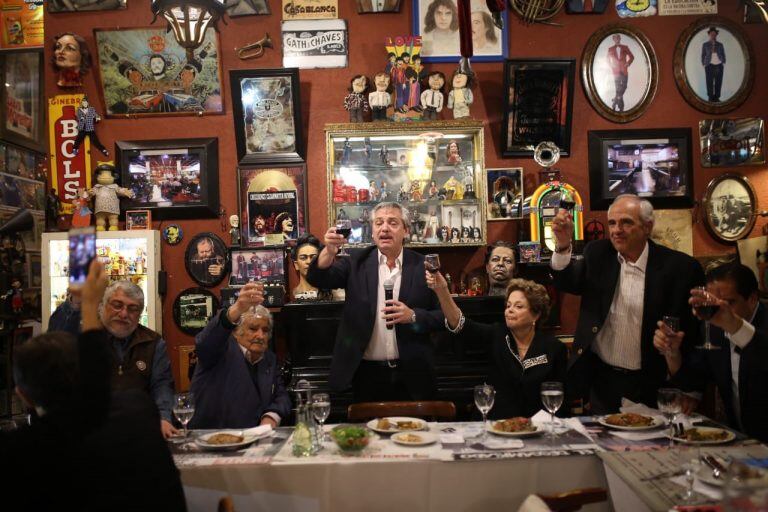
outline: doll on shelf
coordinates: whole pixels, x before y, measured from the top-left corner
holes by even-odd
[[[375,202],[379,201],[380,197],[380,190],[375,180],[370,180],[369,185],[369,195],[371,202]]]
[[[427,195],[429,199],[436,199],[438,195],[439,191],[435,180],[431,180],[430,185],[427,192]]]
[[[446,148],[446,158],[448,163],[455,164],[462,162],[462,158],[459,151],[459,147],[457,141],[450,141]]]
[[[438,236],[438,229],[439,225],[437,216],[435,208],[430,208],[428,214],[427,221],[425,224],[422,234],[422,238],[425,240],[435,240]]]
[[[77,193],[73,203],[74,208],[73,212],[71,225],[75,228],[80,228],[90,226],[93,212],[89,206],[90,199],[84,188],[77,188]]]
[[[441,72],[431,72],[428,77],[429,89],[421,93],[421,105],[423,112],[423,119],[429,121],[433,121],[438,119],[438,113],[442,111],[444,99],[444,95],[442,91],[445,81],[445,75]]]
[[[368,101],[365,95],[368,89],[368,78],[364,75],[355,75],[350,82],[349,92],[344,99],[344,107],[349,113],[350,122],[355,123],[359,123],[364,122],[364,114],[369,111],[369,106]]]
[[[120,210],[119,197],[124,197],[133,198],[134,194],[131,190],[120,187],[115,183],[114,166],[108,163],[102,163],[96,169],[96,178],[97,184],[86,192],[89,196],[94,198],[94,209],[96,217],[96,231],[104,231],[108,223],[110,231],[118,230],[118,221]]]
[[[448,93],[447,108],[452,109],[454,119],[457,119],[469,117],[470,113],[469,107],[473,104],[473,97],[471,89],[473,78],[471,74],[459,69],[455,71],[452,80],[453,89]]]

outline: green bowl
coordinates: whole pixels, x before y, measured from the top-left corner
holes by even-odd
[[[352,425],[340,425],[333,428],[330,434],[333,439],[342,451],[347,452],[358,452],[363,450],[369,443],[373,434],[368,428]]]

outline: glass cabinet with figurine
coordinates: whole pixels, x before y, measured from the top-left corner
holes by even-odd
[[[349,232],[348,241],[354,247],[373,243],[369,220],[373,209],[379,202],[396,202],[408,208],[411,216],[410,247],[427,246],[484,245],[486,241],[485,185],[482,178],[484,166],[483,123],[479,121],[460,120],[438,122],[375,124],[362,123],[330,124],[325,126],[328,175],[329,224]]]

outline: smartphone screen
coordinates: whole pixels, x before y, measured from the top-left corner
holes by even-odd
[[[73,229],[69,231],[69,283],[70,287],[79,287],[83,285],[85,281],[91,260],[96,257],[96,234],[94,226],[85,228]]]

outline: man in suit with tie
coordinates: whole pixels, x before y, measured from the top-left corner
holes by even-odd
[[[663,330],[657,331],[653,344],[666,355],[673,384],[686,391],[703,391],[707,383],[714,381],[724,404],[729,426],[741,431],[764,442],[768,442],[768,309],[759,301],[757,280],[753,272],[747,267],[738,263],[729,263],[716,268],[708,273],[706,293],[715,298],[717,311],[710,319],[710,340],[718,348],[714,350],[695,350],[685,357],[680,353],[679,340],[667,336]],[[692,290],[690,301],[696,315],[701,317],[701,311],[696,309],[705,296],[704,290]],[[686,401],[686,413],[690,413],[697,403],[696,399]]]
[[[423,120],[433,121],[438,119],[438,113],[442,111],[444,100],[444,96],[442,90],[445,83],[445,75],[441,72],[431,72],[428,78],[429,89],[421,93],[421,105],[423,112]]]
[[[192,378],[191,387],[195,403],[195,413],[190,424],[190,428],[246,428],[267,424],[275,427],[290,414],[291,402],[280,376],[276,355],[267,349],[273,326],[272,316],[262,304],[264,299],[262,284],[252,282],[243,286],[235,303],[212,318],[204,330],[198,334],[195,341],[197,364]]]
[[[420,400],[433,398],[435,392],[434,353],[429,332],[443,328],[444,318],[435,295],[427,286],[424,275],[424,256],[402,247],[410,232],[409,211],[397,203],[385,202],[377,205],[371,214],[373,246],[348,257],[335,258],[345,239],[332,227],[325,234],[325,247],[310,266],[307,279],[312,285],[322,289],[346,288],[346,300],[337,334],[331,366],[329,383],[332,390],[341,392],[352,385],[354,402],[389,400]],[[392,287],[392,300],[386,300],[385,284]]]
[[[615,89],[615,95],[612,101],[612,109],[621,112],[624,110],[624,101],[623,97],[628,85],[628,69],[634,60],[634,56],[627,45],[621,44],[621,36],[615,33],[612,37],[614,45],[608,48],[608,60],[614,77]]]
[[[723,43],[717,41],[717,36],[720,32],[715,26],[709,28],[708,33],[709,40],[702,44],[701,60],[704,67],[708,100],[711,102],[719,102],[720,98],[726,57]]]

